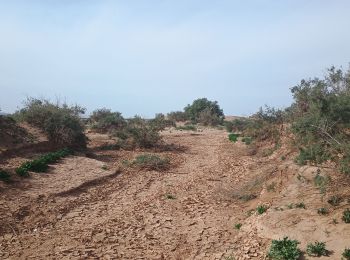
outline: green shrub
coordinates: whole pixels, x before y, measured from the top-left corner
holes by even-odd
[[[223,123],[225,128],[227,132],[231,133],[233,130],[233,122],[231,121],[224,121]]]
[[[268,208],[267,206],[263,205],[259,205],[256,209],[257,213],[260,215],[266,212]]]
[[[16,168],[16,170],[15,170],[18,175],[22,177],[28,177],[30,176],[27,168],[21,166],[21,167]]]
[[[241,223],[237,223],[236,225],[235,223],[235,229],[239,230],[242,226],[242,224]]]
[[[250,137],[244,137],[240,140],[247,145],[250,145],[252,142],[252,138]]]
[[[4,170],[0,169],[0,180],[4,181],[5,182],[10,182],[11,178],[11,175],[7,172]]]
[[[350,174],[350,157],[347,151],[346,157],[345,155],[340,161],[339,164],[339,168],[340,172],[345,174],[348,175]]]
[[[148,121],[149,125],[154,129],[158,131],[162,131],[163,130],[167,127],[175,127],[176,125],[174,121],[166,119],[165,115],[161,113],[159,113],[154,116],[156,117]]]
[[[203,125],[206,126],[216,126],[222,124],[223,120],[223,116],[220,116],[216,114],[209,108],[205,108],[204,110],[199,113],[197,121]]]
[[[344,249],[344,252],[342,254],[342,258],[343,256],[344,260],[350,260],[350,248],[348,248]]]
[[[292,203],[291,203],[287,205],[288,209],[293,209],[294,208],[294,204]]]
[[[262,121],[274,124],[282,124],[284,120],[284,113],[282,110],[267,106],[266,104],[264,108],[260,107],[259,111],[254,115],[254,117]]]
[[[253,140],[258,141],[256,142],[265,141],[269,141],[273,143],[280,143],[280,127],[277,123],[268,121],[265,121],[259,117],[253,116],[253,118],[249,119],[245,129],[242,131],[244,135],[249,137]]]
[[[168,121],[169,120],[175,122],[183,122],[187,120],[188,119],[185,113],[186,112],[180,111],[173,111],[175,112],[171,112],[167,114]]]
[[[170,165],[170,160],[167,158],[163,158],[153,154],[142,154],[142,155],[135,156],[137,157],[131,162],[131,165],[135,166],[141,169],[152,170],[160,171],[169,169]]]
[[[325,193],[326,191],[326,189],[330,180],[330,178],[329,176],[325,176],[325,177],[320,174],[320,170],[318,168],[317,173],[314,178],[314,182],[315,186],[319,188],[321,193]]]
[[[160,133],[160,126],[151,121],[148,121],[136,115],[134,118],[128,120],[126,125],[124,128],[114,131],[112,135],[119,138],[118,144],[123,148],[130,149],[137,147],[142,148],[151,148],[159,145],[162,140]]]
[[[338,195],[334,195],[330,197],[327,202],[333,206],[338,206],[342,200],[341,197],[337,196]]]
[[[295,101],[289,109],[292,121],[292,132],[294,133],[296,146],[300,148],[300,153],[297,159],[300,163],[312,162],[318,164],[328,160],[335,162],[343,173],[350,172],[348,155],[350,144],[349,140],[350,135],[349,131],[350,113],[349,84],[350,70],[345,71],[331,67],[323,80],[318,78],[307,80],[303,80],[296,86],[291,89]]]
[[[46,172],[48,168],[48,165],[44,159],[40,158],[41,159],[38,159],[28,162],[23,165],[25,165],[24,167],[34,172]]]
[[[28,98],[24,103],[24,107],[15,113],[14,117],[18,120],[27,122],[30,124],[43,130],[48,137],[49,141],[58,146],[67,146],[77,148],[86,148],[86,137],[84,133],[84,126],[79,116],[84,113],[85,109],[78,106],[69,106],[66,104],[61,105],[59,104],[54,104],[47,100],[41,99]]]
[[[329,211],[328,209],[323,207],[324,208],[319,208],[317,211],[318,214],[321,215],[326,215],[330,212]]]
[[[299,154],[296,158],[296,162],[300,165],[304,165],[308,162],[314,162],[318,164],[320,164],[326,161],[331,159],[331,155],[326,151],[324,149],[320,144],[315,144],[313,145],[309,145],[308,147],[299,149]]]
[[[273,182],[269,184],[268,184],[266,188],[268,192],[275,192],[275,188],[276,184],[277,183]]]
[[[228,135],[229,140],[232,142],[236,142],[239,136],[239,134],[231,133]]]
[[[48,168],[48,164],[52,164],[57,162],[58,160],[71,154],[73,152],[72,151],[66,148],[55,152],[49,153],[41,156],[35,160],[29,161],[23,163],[15,170],[18,175],[22,177],[29,177],[29,171],[38,172],[46,172]]]
[[[239,118],[241,119],[235,119],[231,121],[230,120],[229,126],[230,124],[230,132],[234,131],[237,132],[242,132],[246,130],[251,124],[252,121],[249,119],[243,118]]]
[[[350,209],[347,209],[343,211],[343,213],[342,220],[346,223],[350,223]]]
[[[122,128],[126,125],[126,121],[125,120],[119,112],[113,112],[109,109],[103,108],[102,109],[98,109],[94,111],[90,117],[91,128],[99,132],[105,133],[113,130]]]
[[[306,209],[306,207],[304,203],[302,202],[295,204],[296,209],[297,208],[301,208]]]
[[[172,200],[176,199],[176,197],[174,195],[168,194],[166,196],[167,199]]]
[[[306,251],[309,256],[314,256],[318,257],[323,256],[327,256],[328,254],[328,250],[327,252],[326,246],[324,242],[320,242],[316,241],[315,243],[309,243],[307,246],[307,247]]]
[[[301,254],[301,252],[299,248],[298,249],[298,244],[301,244],[296,240],[291,240],[287,237],[285,237],[281,240],[273,240],[270,248],[268,253],[268,257],[271,259],[276,260],[296,260],[300,258]]]
[[[196,123],[201,123],[205,125],[209,125],[214,126],[223,122],[224,116],[223,110],[220,107],[217,102],[218,101],[209,101],[209,100],[205,98],[201,98],[193,101],[192,105],[187,105],[184,109],[185,114],[187,118]]]

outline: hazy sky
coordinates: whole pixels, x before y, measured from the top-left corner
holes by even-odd
[[[291,102],[290,87],[298,84],[301,79],[323,75],[326,68],[332,65],[346,67],[350,59],[350,0],[343,0],[254,0],[221,0],[126,0],[122,1],[56,0],[22,0],[0,0],[0,108],[7,112],[13,112],[27,96],[65,99],[69,103],[77,103],[87,107],[89,111],[98,108],[105,107],[122,112],[126,117],[136,114],[151,116],[158,112],[167,112],[181,109],[195,98],[204,97],[218,101],[226,114],[247,115],[257,110],[261,105],[286,106]]]

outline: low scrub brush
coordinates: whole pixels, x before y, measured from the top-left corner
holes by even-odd
[[[29,177],[29,171],[38,172],[46,172],[49,166],[49,164],[51,164],[55,163],[60,159],[67,156],[72,153],[71,150],[67,149],[63,149],[56,152],[49,153],[41,156],[37,159],[30,161],[24,162],[21,166],[16,169],[16,172],[19,176],[24,177]]]
[[[238,140],[239,134],[231,133],[228,135],[229,140],[232,142],[236,142]]]
[[[346,260],[350,260],[350,248],[346,248],[342,254],[343,259]]]
[[[170,160],[167,158],[163,158],[157,155],[151,154],[141,154],[143,155],[138,155],[131,163],[131,165],[137,166],[139,168],[149,170],[154,170],[159,171],[168,169],[170,165]]]
[[[306,251],[309,256],[314,256],[318,257],[322,256],[326,256],[328,255],[328,251],[324,242],[320,242],[316,241],[315,243],[309,243],[307,246],[307,247]]]
[[[295,260],[299,259],[301,255],[301,251],[298,247],[299,242],[296,240],[292,240],[287,237],[285,237],[281,240],[273,240],[270,249],[268,253],[268,257],[271,259],[276,260]]]

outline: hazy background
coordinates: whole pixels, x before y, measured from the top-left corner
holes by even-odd
[[[89,110],[105,107],[122,112],[125,117],[137,114],[150,117],[155,113],[181,109],[195,98],[204,97],[218,101],[226,114],[247,115],[255,111],[262,105],[267,104],[280,107],[287,106],[291,101],[290,87],[294,86],[303,78],[322,76],[326,68],[332,65],[347,67],[350,58],[350,0],[292,0],[288,1],[262,0],[249,1],[159,0],[92,1],[84,0],[30,1],[0,0],[0,108],[6,112],[13,112],[27,96],[57,98],[86,106]]]

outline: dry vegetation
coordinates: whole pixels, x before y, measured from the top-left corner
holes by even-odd
[[[350,192],[349,188],[350,158],[349,128],[350,116],[350,72],[331,68],[324,79],[304,80],[291,90],[295,101],[286,110],[264,107],[251,117],[226,119],[218,103],[203,98],[196,100],[181,111],[172,112],[166,115],[160,114],[149,120],[137,116],[127,119],[121,114],[105,108],[94,111],[88,120],[84,121],[80,117],[85,108],[36,99],[28,99],[21,110],[10,116],[0,116],[0,143],[1,147],[0,176],[0,259],[23,259],[32,258],[43,259],[80,258],[129,259],[279,259],[299,259],[304,256],[332,259],[350,259]],[[226,128],[226,132],[217,126]]]

